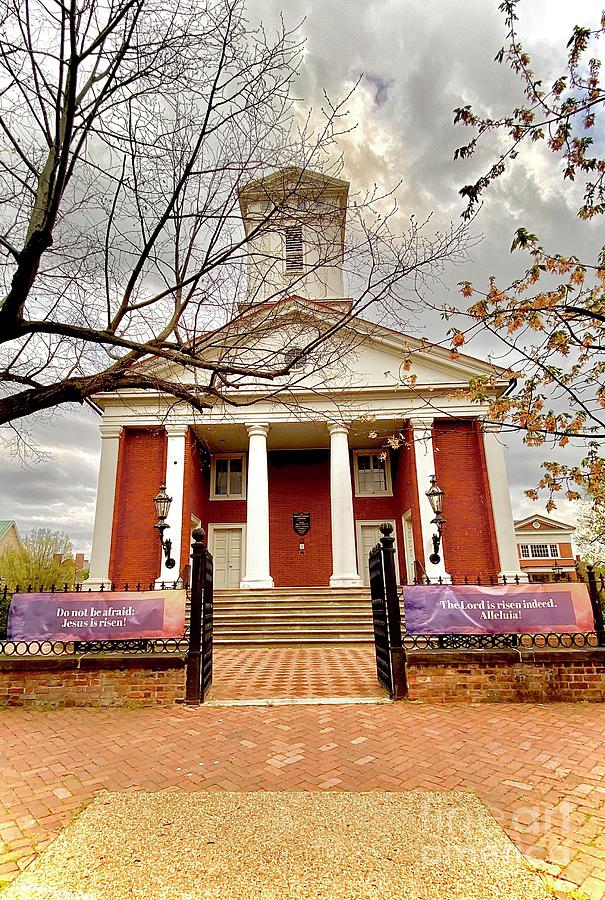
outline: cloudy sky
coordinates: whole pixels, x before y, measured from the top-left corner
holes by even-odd
[[[481,157],[470,163],[453,163],[453,150],[468,138],[465,129],[453,127],[453,108],[468,103],[495,116],[522,102],[519,83],[507,69],[492,62],[505,37],[498,0],[324,0],[253,0],[249,4],[251,18],[262,18],[270,25],[281,11],[290,25],[304,19],[302,29],[307,42],[298,93],[307,105],[319,105],[324,88],[333,99],[343,96],[362,74],[362,82],[349,103],[350,124],[356,126],[343,142],[345,175],[356,189],[376,184],[388,189],[402,181],[397,197],[404,213],[421,217],[434,210],[439,222],[458,221],[462,206],[457,190],[477,175]],[[31,438],[43,455],[41,459],[23,461],[6,453],[0,461],[0,518],[16,519],[21,532],[41,526],[67,531],[78,550],[90,549],[99,452],[98,417],[86,408],[69,407],[31,425]],[[508,254],[513,233],[521,223],[539,234],[546,247],[582,255],[595,246],[602,223],[579,223],[575,215],[579,197],[561,183],[554,158],[537,149],[519,159],[510,175],[500,180],[489,193],[474,229],[483,236],[469,264],[448,273],[438,300],[454,302],[457,282],[464,278],[481,284],[493,273],[503,282],[519,273],[522,261]],[[590,23],[598,11],[593,0],[524,0],[519,7],[519,30],[545,82],[563,70],[565,43],[575,23]],[[523,489],[535,485],[545,452],[523,447],[518,439],[507,437],[509,471],[515,511],[519,516],[541,508],[523,498]],[[445,336],[436,324],[425,336],[438,341]],[[558,516],[575,515],[561,503]],[[482,354],[491,348],[480,345],[468,351]]]

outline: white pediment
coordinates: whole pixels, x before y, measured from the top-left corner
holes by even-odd
[[[234,370],[230,377],[237,391],[265,389],[269,386],[291,390],[354,391],[372,389],[401,389],[407,386],[414,391],[463,388],[471,377],[500,375],[502,388],[507,382],[504,372],[483,361],[462,354],[454,356],[446,349],[355,317],[338,326],[346,315],[346,304],[340,309],[295,298],[290,299],[272,307],[256,308],[227,327],[203,337],[198,342],[198,358],[207,361],[209,365],[221,364]],[[208,372],[194,366],[184,367],[158,360],[145,364],[158,377],[203,385],[209,376]],[[306,363],[285,376],[257,377],[236,371],[245,368],[273,374],[284,366],[285,354],[306,346],[311,348]],[[333,331],[327,339],[322,337]]]

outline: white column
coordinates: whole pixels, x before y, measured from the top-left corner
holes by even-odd
[[[110,587],[109,570],[118,459],[119,441],[123,427],[119,425],[100,425],[101,447],[96,505],[89,575],[83,586],[87,589],[97,590]]]
[[[435,474],[434,454],[432,434],[433,418],[411,419],[413,433],[415,460],[418,490],[425,573],[432,583],[440,579],[444,582],[451,582],[451,578],[445,569],[444,550],[444,545],[447,541],[447,523],[443,529],[442,541],[439,553],[441,561],[435,565],[428,560],[433,551],[432,535],[437,533],[437,527],[431,521],[435,516],[426,492],[431,486],[431,479]]]
[[[167,439],[166,473],[165,478],[166,492],[172,500],[166,522],[168,527],[164,533],[164,538],[172,541],[171,554],[176,563],[175,567],[171,569],[166,567],[166,561],[163,549],[160,573],[155,586],[161,586],[162,582],[167,583],[176,581],[179,577],[180,570],[184,486],[185,444],[188,425],[166,425]],[[154,487],[154,494],[159,490],[160,484]]]
[[[497,431],[486,431],[483,435],[486,462],[494,523],[500,562],[500,576],[509,580],[518,577],[520,581],[528,582],[528,575],[521,570],[518,554],[511,500],[508,485],[505,458],[505,448],[500,435]]]
[[[267,424],[247,425],[249,441],[247,476],[247,511],[245,575],[240,584],[240,588],[274,588],[274,583],[270,573],[269,550],[269,509],[267,447],[267,436],[269,428]]]
[[[333,574],[330,579],[330,587],[354,587],[362,585],[362,581],[358,573],[355,540],[355,532],[348,439],[348,428],[340,424],[328,424],[330,436],[330,488]]]

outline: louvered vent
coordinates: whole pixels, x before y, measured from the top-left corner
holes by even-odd
[[[302,226],[290,226],[285,229],[285,269],[286,273],[302,272],[303,268],[303,249]]]

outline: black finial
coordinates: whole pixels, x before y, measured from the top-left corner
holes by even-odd
[[[206,536],[205,530],[201,527],[196,527],[192,532],[192,538],[196,543],[203,542]]]
[[[391,535],[393,531],[393,525],[389,522],[384,522],[378,527],[383,536],[387,537]]]

